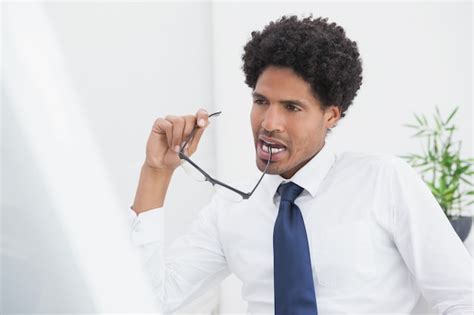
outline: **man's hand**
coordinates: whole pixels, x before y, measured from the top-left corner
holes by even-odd
[[[179,116],[174,116],[170,115],[163,118],[158,118],[154,124],[147,143],[145,165],[150,168],[160,170],[173,171],[180,165],[180,160],[177,153],[179,152],[181,144],[187,139],[196,125],[198,126],[193,138],[188,143],[185,151],[188,156],[195,152],[201,137],[208,123],[208,112],[201,108],[195,115]]]
[[[146,152],[146,159],[141,171],[139,182],[132,209],[138,214],[155,208],[159,208],[163,206],[167,191],[173,172],[180,164],[180,159],[178,155],[179,150],[182,143],[187,140],[197,123],[197,128],[192,139],[188,143],[185,151],[188,156],[196,151],[200,139],[208,123],[208,114],[205,110],[201,109],[195,115],[183,116],[169,116],[157,119],[154,124],[147,143]]]

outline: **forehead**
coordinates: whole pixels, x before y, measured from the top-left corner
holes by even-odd
[[[282,99],[291,98],[306,99],[309,101],[316,101],[316,100],[312,92],[310,84],[303,79],[290,68],[283,67],[269,66],[262,72],[257,81],[254,91],[259,94],[269,98]]]

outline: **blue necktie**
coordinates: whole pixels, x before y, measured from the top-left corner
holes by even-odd
[[[275,315],[313,315],[317,314],[316,298],[312,274],[310,254],[306,232],[302,215],[300,210],[294,201],[303,190],[301,187],[291,182],[280,185],[278,191],[281,197],[278,215],[275,224],[273,238],[274,260],[274,281]]]

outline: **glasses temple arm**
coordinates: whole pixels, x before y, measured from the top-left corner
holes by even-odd
[[[181,146],[180,151],[182,152],[190,140],[191,140],[195,133],[198,127],[198,125],[195,125],[193,128],[193,129],[190,134],[185,141]],[[214,117],[218,117],[222,112],[223,111],[219,111],[208,115],[208,118]]]
[[[272,156],[272,152],[270,147],[269,153],[270,155],[267,161],[266,167],[265,168],[260,178],[250,193],[248,193],[249,196],[252,195],[263,179],[267,171],[269,165],[271,161]]]
[[[243,196],[248,194],[234,188],[214,178],[207,173],[203,170],[189,158],[181,152],[180,151],[179,156],[182,160],[183,159],[189,163],[199,171],[205,177],[207,181],[214,185],[217,184],[233,191]]]

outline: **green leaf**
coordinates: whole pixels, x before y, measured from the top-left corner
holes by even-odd
[[[440,118],[435,115],[433,115],[436,125],[436,129],[437,131],[441,131],[442,127],[442,123],[440,119]]]
[[[435,109],[436,115],[437,117],[441,117],[441,114],[438,106],[436,104]]]
[[[424,130],[420,130],[415,134],[410,137],[416,137],[421,135],[426,131]]]
[[[470,165],[466,165],[466,166],[459,167],[456,171],[460,174],[462,174],[466,172],[470,167]]]
[[[419,124],[419,125],[423,125],[423,122],[421,118],[415,113],[414,115],[416,119]]]
[[[429,163],[428,161],[422,160],[420,162],[416,163],[415,162],[416,159],[414,159],[413,164],[412,166],[414,167],[418,167],[428,165]],[[418,159],[417,161],[419,161]]]
[[[436,141],[434,141],[433,146],[433,150],[435,155],[437,155],[437,154],[439,150],[438,146],[438,142]]]
[[[473,184],[470,176],[474,175],[473,165],[474,163],[474,158],[461,159],[461,141],[452,141],[454,132],[457,128],[452,123],[453,119],[458,111],[459,107],[454,108],[444,120],[437,105],[436,110],[433,116],[435,127],[430,127],[424,114],[414,114],[416,122],[404,126],[414,129],[413,137],[424,138],[421,148],[423,152],[422,154],[412,154],[399,157],[406,159],[420,174],[423,180],[428,186],[438,202],[444,210],[449,209],[452,214],[462,210],[461,207],[465,202],[466,198],[471,199],[474,193],[472,189]],[[465,192],[462,185],[467,185],[469,192]]]
[[[467,179],[463,177],[460,177],[460,180],[469,185],[473,185],[473,183]]]
[[[421,175],[422,174],[426,174],[425,173],[433,170],[433,169],[432,165],[431,167],[420,170]],[[424,166],[422,165],[418,165],[420,166]],[[418,167],[418,166],[414,166],[414,167]]]
[[[457,188],[458,187],[453,186],[455,187],[451,187],[447,189],[443,192],[443,195],[449,195],[453,193]]]
[[[458,107],[457,106],[449,116],[445,122],[444,124],[447,125],[454,116],[458,110],[460,108]],[[453,126],[452,128],[454,128]]]
[[[402,125],[409,128],[418,129],[419,127],[420,126],[410,124],[404,124]]]
[[[427,126],[428,124],[427,120],[424,114],[422,117],[424,124],[424,126]]]
[[[418,154],[412,154],[411,157],[415,159],[425,160],[425,157],[422,156]]]

